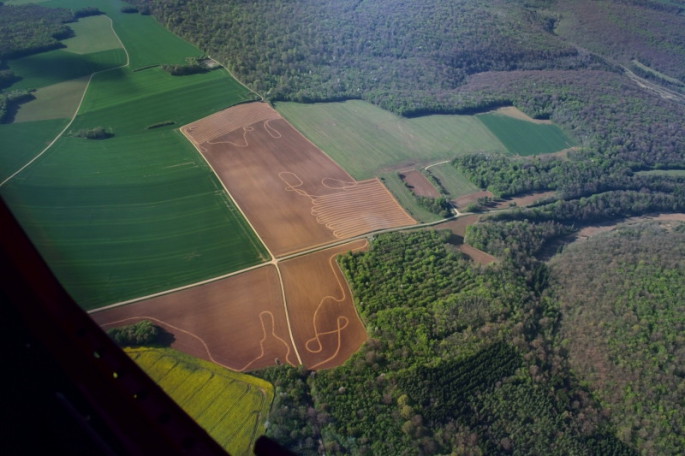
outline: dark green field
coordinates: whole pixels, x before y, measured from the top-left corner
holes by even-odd
[[[523,156],[537,155],[555,152],[575,146],[575,142],[571,139],[556,125],[540,124],[514,118],[504,115],[493,113],[488,113],[477,116],[486,126],[504,145],[511,154]]]
[[[184,61],[186,56],[200,56],[200,51],[164,30],[151,17],[118,14],[119,2],[109,2],[115,27],[134,62],[147,69],[132,71],[129,67],[102,71],[93,77],[77,117],[62,138],[43,155],[1,188],[1,193],[65,287],[82,306],[88,309],[189,284],[238,270],[269,258],[267,253],[198,152],[177,130],[179,126],[254,97],[222,69],[199,75],[174,77],[151,64]],[[94,64],[101,55],[118,56],[109,66],[126,63],[123,49],[81,55],[58,50],[14,61],[16,73],[27,75],[22,84],[46,85],[105,68]],[[11,152],[2,154],[3,173],[5,177],[30,161],[65,124],[65,120],[3,124],[3,140]],[[78,132],[96,127],[109,128],[115,135],[107,140],[89,140],[77,137]],[[81,7],[78,2],[62,1],[50,4]],[[171,123],[163,127],[147,128],[162,123]],[[150,40],[139,37],[144,30]]]

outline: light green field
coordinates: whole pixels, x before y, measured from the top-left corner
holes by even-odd
[[[399,177],[397,172],[384,173],[380,176],[384,184],[393,195],[401,206],[416,220],[422,223],[436,221],[443,218],[429,211],[420,205],[411,190],[407,188],[403,181]]]
[[[174,77],[155,67],[133,72],[128,67],[101,72],[93,77],[82,107],[68,132],[100,126],[111,128],[116,136],[106,140],[88,140],[66,135],[28,167],[1,188],[0,192],[62,283],[80,305],[88,309],[158,292],[229,273],[264,261],[269,256],[201,156],[176,128],[239,102],[253,99],[251,93],[222,70],[192,76]],[[32,77],[44,83],[64,78],[66,73],[77,74],[75,68],[87,66],[90,57],[103,53],[79,55],[63,51],[34,55],[29,69],[45,71]],[[8,124],[9,137],[1,140],[17,150],[2,156],[3,172],[10,174],[36,155],[44,141],[33,140],[25,145],[20,142],[21,134],[36,128],[41,122]],[[158,56],[172,57],[181,50],[198,52],[188,44],[178,47],[178,39],[166,32],[157,34]],[[152,19],[136,15],[118,15],[115,24],[131,31]],[[75,60],[74,68],[56,68],[54,75],[46,62],[56,52]],[[146,127],[172,120],[174,125],[152,129]],[[105,6],[120,8],[121,2],[109,1]],[[163,44],[158,40],[170,36],[174,38]],[[77,2],[61,0],[52,5]]]
[[[112,30],[112,22],[107,16],[101,15],[81,18],[75,23],[70,23],[69,26],[74,32],[75,36],[62,41],[69,52],[80,54],[85,54],[113,49],[117,49],[121,47],[120,43]]]
[[[430,167],[428,172],[438,179],[442,186],[448,193],[450,198],[455,198],[480,191],[478,187],[471,183],[465,175],[454,167],[451,163],[446,163]]]
[[[259,378],[230,371],[205,361],[168,349],[137,348],[125,350],[140,367],[231,455],[251,455],[255,440],[265,432],[265,424],[273,399],[273,388],[271,384]]]
[[[556,152],[578,145],[570,138],[556,125],[540,124],[514,118],[506,115],[495,113],[488,113],[477,116],[487,127],[506,147],[511,154],[523,156],[537,155]]]
[[[354,177],[360,180],[376,176],[389,169],[416,163],[428,164],[439,160],[450,159],[465,153],[479,151],[507,151],[491,132],[475,116],[434,115],[408,119],[399,117],[364,101],[352,100],[339,103],[300,104],[296,103],[277,103],[275,107],[282,115],[315,144],[328,154]]]
[[[84,76],[80,78],[62,82],[38,89],[33,93],[35,100],[22,104],[19,109],[15,117],[14,122],[30,122],[39,120],[58,119],[68,119],[73,116],[86,88],[90,76]]]
[[[39,121],[8,124],[0,124],[0,183],[26,163],[48,144],[67,124],[68,119],[56,119]]]

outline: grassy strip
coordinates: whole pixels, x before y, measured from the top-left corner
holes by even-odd
[[[578,145],[570,138],[556,125],[538,124],[499,114],[490,113],[477,116],[487,127],[506,147],[511,154],[523,156],[536,155],[555,152]]]
[[[341,103],[319,103],[315,104],[277,103],[276,108],[280,113],[309,139],[327,153],[358,180],[379,175],[387,169],[410,163],[428,163],[451,158],[464,153],[484,150],[493,151],[505,151],[504,147],[475,116],[435,115],[409,119],[400,117],[363,101],[352,100]]]
[[[443,218],[431,212],[422,206],[412,192],[406,186],[396,172],[389,172],[381,175],[384,184],[397,200],[402,207],[415,219],[420,222],[429,222],[439,220]]]
[[[250,455],[256,438],[265,432],[265,420],[273,399],[273,388],[270,383],[255,377],[230,371],[205,361],[188,356],[170,349],[143,348],[139,349],[127,349],[128,354],[192,417],[224,448],[232,455]]]
[[[467,177],[462,172],[458,170],[450,163],[443,164],[431,167],[427,172],[431,174],[437,179],[438,179],[441,185],[448,193],[450,198],[455,198],[480,191],[478,187],[469,181]]]

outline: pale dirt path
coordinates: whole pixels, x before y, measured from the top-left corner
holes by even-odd
[[[75,110],[73,115],[68,123],[46,147],[27,163],[0,183],[0,188],[32,164],[49,150],[64,134],[72,125],[79,112],[84,100],[93,77],[98,74],[127,67],[130,63],[130,57],[126,48],[116,32],[113,25],[113,21],[108,17],[111,29],[117,40],[120,44],[126,55],[126,63],[120,66],[107,69],[92,73],[89,77],[78,105]]]

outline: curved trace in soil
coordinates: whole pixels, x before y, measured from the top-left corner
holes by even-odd
[[[399,207],[389,195],[382,183],[376,179],[361,181],[348,181],[327,177],[320,179],[320,185],[324,188],[338,191],[331,193],[319,195],[314,195],[301,188],[304,184],[303,180],[295,173],[288,171],[283,171],[278,173],[279,178],[285,183],[285,190],[294,192],[301,196],[309,199],[312,206],[311,215],[315,217],[316,221],[331,231],[336,238],[341,239],[353,237],[360,234],[389,226],[411,225],[416,222],[404,211],[397,211]]]
[[[245,365],[240,371],[245,371],[255,362],[265,356],[264,344],[268,337],[266,325],[264,322],[264,316],[267,315],[271,318],[271,336],[286,346],[286,361],[292,365],[297,365],[289,360],[291,348],[286,341],[275,334],[275,317],[271,311],[262,311],[259,315],[263,335],[260,341],[260,346],[261,354]]]
[[[347,317],[339,315],[336,319],[336,329],[322,332],[318,332],[316,323],[318,313],[324,306],[328,302],[332,301],[338,303],[343,303],[347,296],[345,285],[341,279],[339,269],[336,269],[334,262],[339,253],[334,253],[329,258],[329,266],[336,279],[341,295],[339,298],[332,296],[326,296],[322,298],[312,317],[312,324],[315,335],[305,342],[305,349],[311,353],[318,353],[322,352],[324,348],[320,337],[336,333],[337,337],[336,349],[332,355],[324,360],[310,366],[310,369],[314,369],[331,361],[337,357],[342,346],[342,331],[349,326],[350,321]],[[349,251],[356,251],[364,249],[368,246],[368,241],[365,241],[363,245]],[[313,344],[316,348],[312,348]]]
[[[276,335],[275,330],[275,319],[273,313],[269,311],[262,311],[259,315],[263,335],[260,341],[260,354],[241,368],[237,368],[229,366],[218,361],[214,358],[208,345],[203,338],[192,332],[178,327],[159,319],[149,316],[140,316],[130,317],[115,321],[105,323],[101,325],[104,328],[119,325],[130,322],[136,322],[142,320],[150,320],[162,326],[189,336],[200,342],[206,352],[208,358],[211,362],[228,369],[242,372],[249,368],[249,366],[265,356],[266,352],[264,348],[264,344],[268,336],[267,326],[264,320],[267,313],[271,320],[271,336],[286,346],[286,353],[285,360],[292,365],[297,365],[290,360],[291,348],[285,340]]]

